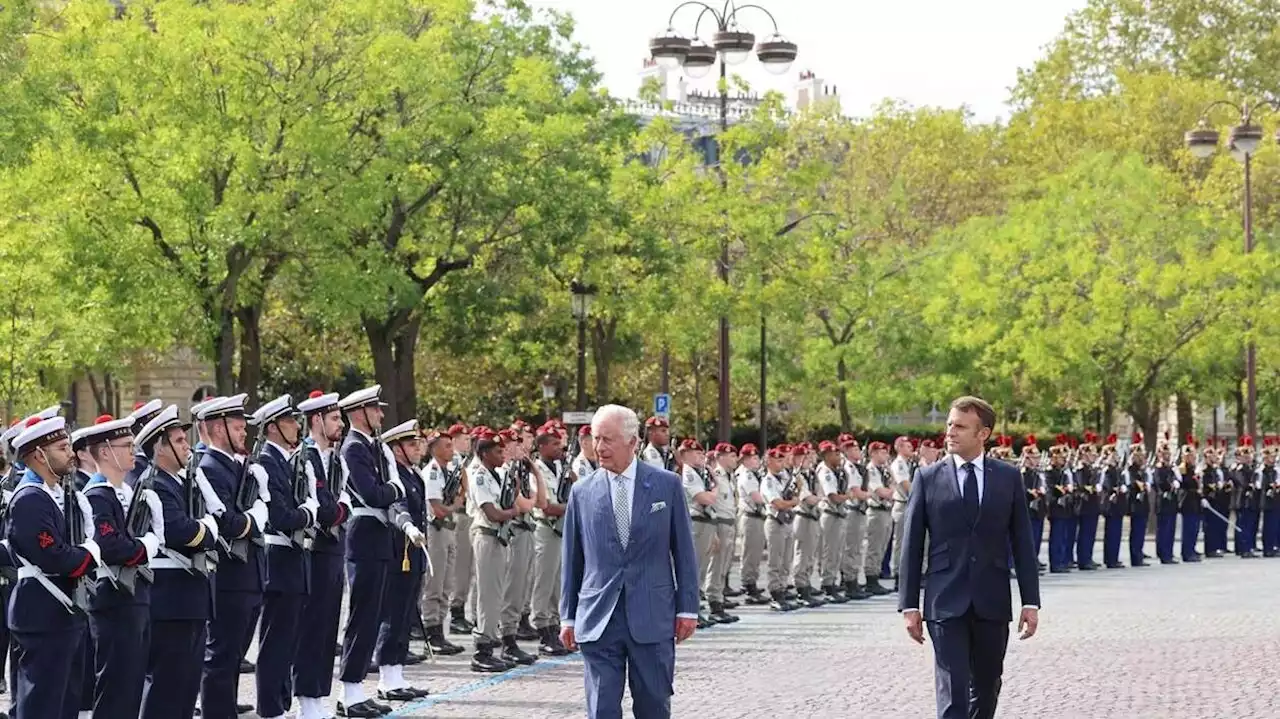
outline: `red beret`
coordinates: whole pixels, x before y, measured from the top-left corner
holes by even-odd
[[[824,440],[819,443],[818,448],[819,452],[823,453],[832,452],[839,452],[837,445],[833,442]]]
[[[591,436],[592,434],[590,425],[583,425],[578,429],[578,436],[583,437]]]
[[[869,444],[868,448],[870,451],[885,450],[889,449],[888,445],[883,442],[879,441],[874,441]]]
[[[799,444],[795,445],[791,448],[791,454],[794,456],[801,456],[807,452],[808,450],[804,442]]]
[[[731,443],[722,442],[715,445],[714,451],[718,454],[722,453],[729,454],[737,454],[737,450]]]
[[[786,453],[785,446],[787,445],[781,445],[767,450],[767,457],[775,459],[783,459]]]
[[[740,450],[740,454],[742,457],[753,456],[758,456],[758,450],[757,446],[751,443],[745,443]]]
[[[696,439],[689,438],[684,440],[680,444],[679,449],[682,450],[703,451],[703,449]]]

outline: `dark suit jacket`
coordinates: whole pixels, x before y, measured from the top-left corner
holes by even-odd
[[[925,590],[923,617],[927,620],[942,620],[963,616],[971,608],[982,619],[1012,621],[1012,612],[1008,572],[1008,551],[1012,547],[1022,604],[1039,606],[1038,563],[1034,550],[1030,522],[1019,472],[1009,464],[989,458],[984,458],[984,486],[978,517],[973,525],[967,519],[953,458],[948,455],[938,462],[920,470],[914,482],[906,510],[899,610],[918,609],[926,532],[929,544],[928,579]]]
[[[578,643],[599,640],[619,600],[624,601],[630,635],[636,643],[648,644],[672,640],[677,613],[697,614],[699,597],[697,560],[683,487],[679,478],[670,472],[637,461],[634,498],[631,509],[630,536],[625,550],[617,535],[610,481],[602,468],[573,485],[563,524],[561,616],[573,620]]]

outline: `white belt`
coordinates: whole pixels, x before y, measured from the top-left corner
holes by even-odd
[[[276,534],[265,534],[263,537],[265,544],[272,546],[287,547],[292,547],[296,546],[290,539],[282,535]]]
[[[17,570],[18,579],[34,578],[57,601],[61,604],[68,613],[74,614],[76,610],[74,601],[63,591],[51,581],[49,577],[37,566],[30,563],[20,555],[15,554],[22,563]]]
[[[191,564],[184,565],[169,557],[158,557],[151,560],[148,565],[153,569],[191,570]]]
[[[386,526],[388,522],[386,510],[363,507],[352,508],[351,516],[354,518],[365,517],[374,518]]]

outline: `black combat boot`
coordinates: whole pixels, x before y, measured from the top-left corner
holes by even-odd
[[[744,588],[748,597],[744,600],[747,605],[758,606],[766,605],[770,603],[770,599],[769,595],[758,587],[756,583],[744,583]]]
[[[553,627],[539,628],[540,640],[538,651],[539,655],[555,657],[564,656],[570,654],[569,650],[562,645]]]
[[[476,640],[476,651],[471,661],[471,668],[472,672],[493,673],[505,672],[509,667],[507,663],[495,657],[493,653],[494,645],[482,640]]]
[[[799,601],[809,608],[815,608],[823,606],[825,602],[818,598],[816,594],[811,587],[798,587],[797,592],[799,597]]]
[[[745,593],[745,590],[741,588],[731,588],[727,578],[725,579],[723,591],[723,596],[729,598],[735,598],[741,596]]]
[[[470,634],[475,628],[473,624],[468,621],[465,616],[465,607],[451,607],[450,612],[451,617],[450,628],[450,633],[457,634]]]
[[[775,591],[770,593],[772,600],[769,605],[770,609],[779,612],[788,612],[792,611],[796,608],[792,603],[785,599],[783,591]]]
[[[516,631],[516,639],[522,641],[529,641],[538,640],[540,637],[538,630],[531,625],[528,613],[522,615]]]
[[[852,601],[858,601],[868,599],[871,595],[866,592],[858,585],[856,581],[847,581],[845,584],[845,594],[848,599]]]
[[[427,638],[428,644],[434,653],[444,656],[450,656],[458,654],[463,651],[463,647],[449,642],[444,633],[442,625],[435,625],[426,628]]]
[[[867,576],[867,591],[873,596],[880,596],[891,593],[890,590],[882,586],[879,582],[879,576]]]
[[[509,635],[502,638],[502,658],[507,661],[526,666],[534,664],[537,659],[534,655],[529,654],[520,648],[514,635]]]
[[[822,588],[831,603],[842,604],[848,602],[849,598],[842,594],[838,588],[834,585],[824,585]]]
[[[724,604],[720,602],[712,602],[710,606],[710,610],[709,618],[717,623],[724,624],[730,624],[739,621],[740,617],[728,613],[725,608]]]

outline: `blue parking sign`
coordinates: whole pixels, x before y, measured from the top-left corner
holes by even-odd
[[[669,419],[670,411],[670,400],[671,398],[669,394],[657,394],[654,396],[653,409],[653,415]]]

